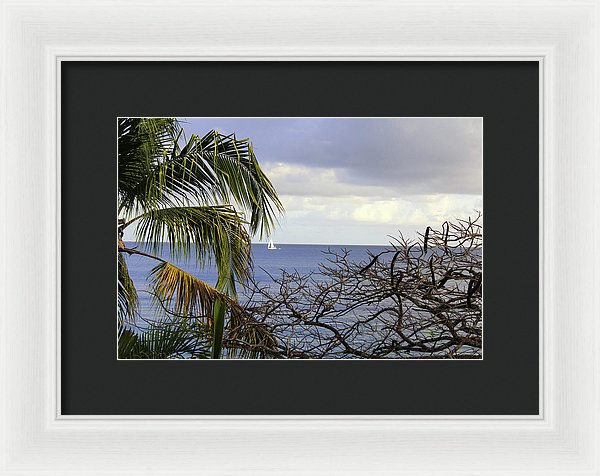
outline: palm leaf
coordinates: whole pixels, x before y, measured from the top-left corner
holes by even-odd
[[[138,304],[138,294],[132,279],[131,280],[125,260],[121,253],[118,253],[118,314],[120,322],[127,320],[134,323]]]
[[[249,139],[236,139],[235,134],[223,135],[216,131],[211,131],[199,140],[194,150],[203,158],[209,169],[216,177],[214,190],[218,198],[225,201],[233,200],[243,209],[251,214],[250,229],[252,234],[259,233],[261,237],[269,233],[276,221],[276,216],[283,211],[283,207],[273,186],[260,167]]]
[[[174,118],[155,118],[151,119],[135,118],[123,118],[118,120],[118,156],[119,170],[118,179],[119,201],[119,211],[131,209],[136,207],[151,208],[156,202],[160,203],[160,192],[150,187],[146,189],[140,187],[140,184],[147,184],[146,178],[156,166],[158,160],[165,155],[168,150],[172,150],[174,141],[178,139],[181,129],[179,124]]]
[[[187,318],[197,318],[202,322],[206,322],[212,319],[214,303],[219,299],[229,303],[233,301],[213,287],[189,273],[168,262],[163,262],[152,269],[150,276],[154,298],[161,307],[166,304],[170,304],[172,311],[175,316]]]
[[[207,284],[203,281],[168,262],[164,262],[153,269],[151,273],[152,284],[156,303],[163,307],[166,303],[170,303],[174,316],[188,318],[192,317],[205,324],[212,325],[213,333],[211,357],[220,358],[223,340],[224,324],[227,307],[238,310],[238,303]]]
[[[179,141],[181,132],[178,127],[162,119],[138,119],[122,127],[123,136],[119,135],[119,191],[120,199],[119,210],[127,213],[144,212],[160,207],[186,206],[194,203],[211,204],[236,202],[244,212],[250,213],[250,230],[253,234],[259,232],[261,236],[270,232],[276,220],[277,214],[284,210],[273,186],[261,169],[248,139],[237,140],[234,135],[225,136],[213,130],[201,138],[194,135],[181,147]],[[122,160],[125,164],[124,177],[121,182]]]
[[[118,358],[125,359],[148,358],[141,348],[138,336],[131,330],[121,326],[119,327],[118,340]]]
[[[182,358],[209,358],[208,344],[201,334],[185,326],[181,320],[174,320],[170,321],[163,321],[152,324],[148,329],[139,329],[135,333],[131,328],[119,327],[118,350],[118,358],[123,359],[159,359]]]
[[[165,242],[169,243],[171,258],[188,260],[193,251],[197,261],[203,266],[210,263],[214,257],[219,279],[216,288],[227,291],[230,295],[235,296],[235,281],[246,282],[252,263],[250,252],[250,238],[244,227],[244,222],[241,217],[231,206],[206,206],[202,207],[176,207],[149,211],[139,217],[136,229],[136,240],[144,243],[156,253],[162,253]]]

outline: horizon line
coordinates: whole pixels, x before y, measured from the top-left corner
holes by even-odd
[[[347,243],[343,244],[339,243],[294,243],[274,242],[275,245],[303,245],[326,246],[387,246],[391,243],[383,244],[375,244],[371,243],[367,244],[351,243]],[[251,242],[251,245],[268,245],[268,242]]]
[[[300,245],[323,246],[376,246],[380,247],[387,246],[391,246],[391,243],[382,244],[368,243],[370,244],[350,243],[291,243],[277,242],[276,245]],[[144,244],[149,242],[140,242],[133,240],[124,240],[125,243],[133,243]],[[251,242],[251,245],[264,245],[266,246],[270,243],[266,242]],[[170,244],[166,240],[159,243]]]

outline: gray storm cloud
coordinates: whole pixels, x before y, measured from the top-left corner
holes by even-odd
[[[477,209],[482,210],[482,118],[182,118],[186,134],[203,134],[212,129],[251,138],[259,161],[278,191],[286,208],[286,215],[277,234],[281,242],[371,244],[387,242],[386,235],[395,235],[399,229],[414,237],[414,230],[456,217],[464,218]]]
[[[281,163],[325,169],[329,168],[336,169],[336,177],[339,182],[359,185],[388,186],[404,193],[464,193],[480,194],[482,183],[482,120],[478,118],[425,118],[355,119],[317,118],[264,119],[252,118],[204,119],[187,119],[195,131],[205,131],[215,127],[221,131],[251,137],[261,163]]]

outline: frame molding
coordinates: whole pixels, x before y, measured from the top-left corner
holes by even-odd
[[[250,4],[242,0],[200,1],[178,0],[167,5],[157,0],[117,2],[58,0],[0,0],[1,61],[0,194],[2,206],[0,225],[2,271],[0,275],[2,388],[0,392],[3,429],[0,462],[0,474],[307,474],[508,474],[571,474],[600,475],[600,363],[599,284],[600,254],[593,244],[599,233],[600,133],[599,71],[599,1],[480,1],[426,2],[333,0],[263,0]],[[258,60],[262,59],[301,60],[479,60],[535,59],[542,62],[540,162],[540,248],[542,383],[543,413],[536,417],[286,417],[61,417],[58,378],[60,319],[60,108],[60,61],[77,60]]]

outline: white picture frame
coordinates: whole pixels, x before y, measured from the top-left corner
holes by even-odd
[[[338,0],[245,2],[241,0],[160,2],[152,0],[123,2],[3,0],[1,4],[1,132],[0,192],[2,199],[0,300],[1,304],[2,426],[0,469],[2,475],[112,474],[400,474],[423,475],[475,474],[498,475],[569,474],[600,475],[600,316],[599,189],[600,179],[599,34],[600,6],[599,1],[490,1],[422,2]],[[532,417],[505,416],[321,417],[67,417],[60,414],[59,350],[60,320],[60,65],[63,61],[84,60],[307,60],[535,60],[540,62],[540,284],[540,368],[541,374],[540,415]]]

